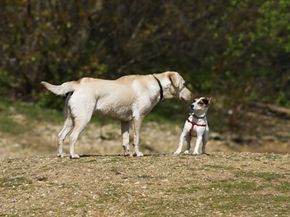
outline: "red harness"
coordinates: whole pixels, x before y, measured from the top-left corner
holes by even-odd
[[[192,131],[195,125],[196,126],[206,127],[206,124],[198,124],[188,119],[187,120],[188,122],[192,124],[192,125],[189,131],[190,135],[192,134]],[[201,117],[197,117],[200,119],[201,119]],[[196,117],[198,116],[193,115]]]

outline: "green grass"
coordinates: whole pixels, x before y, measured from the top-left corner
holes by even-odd
[[[0,217],[18,217],[18,215],[10,214],[1,214],[0,212]]]
[[[0,114],[0,131],[6,133],[15,134],[13,135],[20,134],[21,134],[26,131],[27,128],[23,127],[25,126],[16,122],[9,116]]]
[[[197,186],[193,184],[189,184],[189,185],[179,187],[173,190],[175,192],[180,194],[189,193],[195,193],[197,191],[203,189],[199,186]],[[171,189],[170,193],[172,191]]]
[[[285,193],[289,193],[290,191],[290,182],[283,182],[278,185],[275,185],[275,188],[279,191]]]
[[[48,109],[41,108],[30,103],[16,102],[6,99],[0,99],[0,132],[6,133],[14,135],[21,134],[28,132],[34,127],[37,122],[41,121],[59,123],[63,118],[60,112]]]
[[[252,178],[259,178],[264,180],[267,181],[278,180],[276,179],[284,178],[284,175],[271,172],[255,172],[249,171],[245,172],[241,171],[238,171],[234,173],[238,176],[237,177],[243,176],[241,177]]]
[[[28,179],[25,177],[3,177],[1,178],[0,179],[0,188],[13,188],[27,184],[32,184],[32,181]]]
[[[258,185],[254,182],[244,181],[236,182],[229,180],[223,180],[218,182],[217,182],[209,186],[210,189],[219,189],[226,193],[241,192],[245,192],[249,193],[253,191],[256,191],[261,189],[261,187],[257,186]]]
[[[245,211],[265,210],[268,209],[270,210],[276,207],[280,207],[276,211],[277,214],[285,215],[288,211],[287,207],[281,205],[289,202],[290,198],[289,196],[278,196],[270,194],[263,195],[257,194],[251,194],[253,195],[245,194],[237,194],[227,195],[214,195],[210,197],[204,197],[203,200],[206,201],[210,201],[209,207],[213,209],[217,209],[224,213],[229,213],[229,211],[234,211],[236,212],[241,209]]]

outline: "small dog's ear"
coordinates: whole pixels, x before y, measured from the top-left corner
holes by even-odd
[[[202,99],[202,102],[206,105],[208,106],[209,105],[211,101],[211,96],[210,98],[206,97]]]
[[[170,81],[174,87],[178,87],[179,86],[178,83],[178,79],[176,73],[172,72],[169,72],[168,75],[168,77]]]
[[[208,101],[208,104],[210,104],[212,99],[212,97],[207,97]]]

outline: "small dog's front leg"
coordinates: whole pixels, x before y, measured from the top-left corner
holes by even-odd
[[[186,155],[190,154],[191,144],[191,138],[192,138],[189,132],[186,137],[187,147],[185,151],[184,152],[185,156]]]
[[[202,154],[206,154],[206,145],[208,141],[209,136],[209,132],[210,131],[206,130],[203,136],[202,141],[203,145],[202,143]]]
[[[196,141],[194,150],[193,154],[196,155],[200,154],[199,153],[199,147],[202,142],[202,135],[198,135]]]
[[[183,131],[180,137],[179,144],[177,149],[174,153],[175,156],[179,155],[181,153],[184,141],[187,136],[187,133]]]

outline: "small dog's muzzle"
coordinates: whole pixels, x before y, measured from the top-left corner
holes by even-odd
[[[194,109],[194,104],[191,104],[190,108],[193,109]]]

